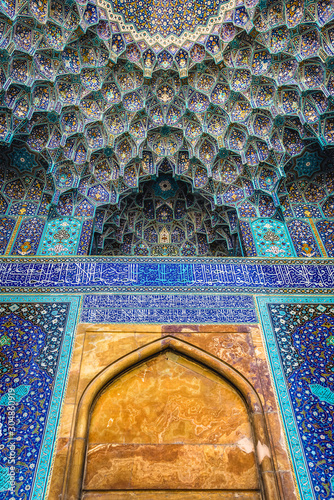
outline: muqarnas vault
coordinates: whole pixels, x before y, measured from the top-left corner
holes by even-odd
[[[334,302],[334,8],[331,0],[217,0],[213,1],[147,0],[0,0],[0,498],[6,500],[334,500],[333,418],[334,406]]]
[[[332,5],[330,1],[305,2],[213,2],[183,9],[179,3],[133,4],[128,10],[122,2],[62,2],[33,0],[25,4],[15,1],[1,3],[0,63],[1,93],[1,190],[0,209],[2,213],[1,249],[5,255],[232,255],[280,257],[333,257],[333,97],[334,93]],[[149,201],[152,186],[156,199]]]

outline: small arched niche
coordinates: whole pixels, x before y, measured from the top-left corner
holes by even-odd
[[[91,409],[87,437],[85,465],[82,484],[82,497],[86,500],[143,500],[164,499],[177,500],[218,499],[258,500],[264,498],[261,493],[261,477],[255,452],[254,435],[250,414],[244,399],[232,383],[209,368],[175,351],[166,350],[123,373],[105,386],[100,392]]]

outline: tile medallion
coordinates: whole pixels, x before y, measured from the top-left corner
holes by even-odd
[[[41,245],[40,252],[41,255],[75,255],[77,250],[78,240],[81,228],[81,222],[77,219],[69,217],[63,217],[65,218],[50,220],[47,224]]]
[[[269,219],[257,219],[252,224],[252,228],[257,249],[257,253],[259,256],[274,257],[294,257],[294,252],[290,242],[287,230],[284,223],[280,221]]]

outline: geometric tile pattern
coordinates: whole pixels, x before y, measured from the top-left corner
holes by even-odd
[[[164,39],[168,38],[168,42],[171,42],[170,38],[174,35],[173,39],[180,39],[183,33],[192,34],[199,26],[203,28],[197,31],[202,34],[204,28],[209,24],[208,33],[211,27],[210,18],[215,18],[220,13],[222,14],[233,5],[233,2],[229,2],[225,0],[202,2],[198,2],[196,6],[189,4],[185,4],[179,0],[166,2],[162,1],[154,2],[149,0],[146,4],[143,10],[140,3],[132,2],[126,6],[123,2],[119,1],[113,2],[104,2],[110,13],[110,18],[119,20],[120,13],[123,21],[132,32],[141,32],[144,30],[151,35],[152,41],[157,39],[157,34],[159,39]]]
[[[217,209],[213,218],[210,204],[202,197],[191,193],[189,184],[173,179],[171,170],[166,170],[168,174],[161,175],[155,180],[144,184],[141,193],[134,196],[129,196],[120,202],[119,210],[105,215],[104,225],[108,229],[99,237],[98,246],[102,249],[102,254],[106,255],[171,256],[190,256],[213,255],[217,256],[228,255],[228,251],[233,249],[233,242],[229,232],[228,220],[225,212]],[[234,252],[238,252],[235,244]],[[95,253],[100,253],[98,248]]]
[[[254,255],[253,236],[258,239],[257,256],[289,256],[288,244],[276,226],[278,240],[262,245],[269,232],[251,236],[238,221],[251,223],[266,217],[272,226],[295,219],[333,222],[334,71],[333,12],[331,0],[290,1],[254,0],[239,2],[232,0],[161,1],[79,0],[47,2],[4,0],[0,2],[1,21],[0,40],[0,142],[0,216],[37,217],[43,222],[68,217],[96,220],[97,224],[85,224],[85,242],[69,248],[65,241],[51,244],[53,254],[73,255],[75,247],[80,253],[142,255],[240,255],[241,247],[247,256]],[[158,209],[151,211],[143,203],[144,186],[167,174],[169,184],[182,181],[187,187],[188,200],[185,206],[166,199],[164,188],[157,191],[158,203],[167,204],[172,212],[172,229],[160,227]],[[24,232],[15,248],[15,255],[35,255],[40,233],[31,236],[24,223],[21,228]],[[140,219],[149,214],[151,227],[144,227],[141,220],[134,220],[132,207],[137,202],[136,213]],[[202,221],[197,215],[191,196],[204,204]],[[309,237],[302,251],[310,258],[314,250]],[[145,246],[145,229],[157,243]],[[327,255],[334,255],[331,245]]]

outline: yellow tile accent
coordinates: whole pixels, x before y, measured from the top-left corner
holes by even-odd
[[[319,246],[320,250],[323,255],[323,257],[328,257],[327,253],[320,237],[315,224],[312,218],[309,218],[309,221],[315,237]]]
[[[22,220],[23,218],[24,217],[20,216],[18,218],[15,226],[10,240],[7,246],[7,248],[4,255],[9,255],[16,237]]]

